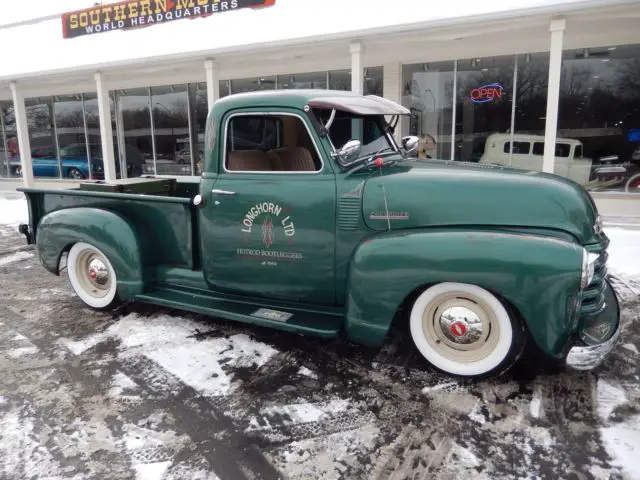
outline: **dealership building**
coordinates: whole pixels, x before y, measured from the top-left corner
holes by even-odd
[[[571,178],[589,189],[602,213],[611,217],[640,217],[640,0],[513,0],[505,2],[398,0],[130,0],[116,4],[77,0],[51,3],[47,12],[28,12],[31,17],[0,22],[0,40],[5,46],[0,76],[0,190],[22,186],[67,187],[88,178],[117,178],[151,174],[194,178],[200,174],[206,116],[216,99],[239,92],[304,88],[345,90],[382,96],[405,106],[411,113],[400,120],[395,136],[417,135],[421,138],[418,156],[461,162],[493,163],[550,172]],[[53,11],[69,4],[77,11]]]

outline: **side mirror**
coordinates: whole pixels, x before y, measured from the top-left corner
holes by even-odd
[[[412,152],[417,150],[419,141],[419,137],[415,136],[406,136],[401,139],[402,148],[405,150],[406,153],[412,153]]]
[[[343,145],[337,153],[338,160],[344,165],[348,165],[357,159],[360,154],[361,148],[361,142],[358,140],[350,140]]]

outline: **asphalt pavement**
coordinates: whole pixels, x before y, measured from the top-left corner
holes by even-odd
[[[480,382],[463,382],[431,372],[411,346],[405,330],[398,328],[381,351],[370,350],[339,340],[325,341],[135,303],[113,313],[97,313],[85,308],[72,291],[65,273],[58,277],[45,272],[14,228],[0,228],[0,479],[188,479],[299,478],[308,479],[535,478],[592,479],[638,478],[630,467],[637,456],[639,399],[640,289],[628,279],[614,283],[623,298],[623,333],[619,347],[598,371],[587,373],[566,372],[526,375],[522,372]]]

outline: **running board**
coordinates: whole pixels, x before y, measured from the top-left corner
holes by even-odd
[[[328,338],[339,336],[343,322],[343,316],[339,316],[334,313],[326,314],[318,312],[303,311],[291,308],[269,308],[262,305],[245,302],[232,301],[202,290],[196,292],[190,289],[186,291],[175,287],[169,288],[157,287],[135,297],[137,301],[173,308],[230,320],[263,326],[286,331]]]

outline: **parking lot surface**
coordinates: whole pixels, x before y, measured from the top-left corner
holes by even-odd
[[[636,453],[640,452],[640,296],[639,276],[620,275],[613,279],[622,299],[624,329],[619,347],[598,371],[587,373],[565,372],[527,376],[516,373],[497,379],[468,383],[433,373],[419,358],[402,328],[395,331],[382,351],[368,350],[340,340],[320,340],[134,303],[110,315],[86,309],[70,288],[65,272],[59,277],[46,273],[12,225],[0,227],[0,479],[194,479],[291,478],[317,479],[526,478],[639,478]]]

